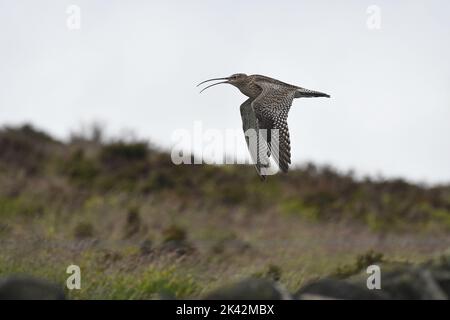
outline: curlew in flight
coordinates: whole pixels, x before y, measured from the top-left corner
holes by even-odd
[[[202,82],[196,86],[199,86],[209,81],[224,80],[207,86],[199,92],[201,92],[215,85],[227,83],[237,87],[248,99],[240,106],[240,110],[243,123],[243,128],[250,154],[255,164],[256,169],[260,177],[264,179],[268,171],[264,170],[270,167],[269,157],[271,156],[283,172],[287,172],[291,162],[290,141],[287,120],[289,110],[294,98],[313,97],[331,97],[327,94],[288,84],[272,78],[260,75],[248,75],[239,73],[227,77],[210,79]]]

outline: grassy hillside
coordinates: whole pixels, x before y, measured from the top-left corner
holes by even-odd
[[[78,264],[82,271],[82,289],[68,292],[71,298],[154,298],[159,296],[198,297],[221,284],[251,275],[278,279],[290,289],[294,290],[309,280],[340,272],[355,261],[379,251],[387,260],[419,262],[450,246],[450,186],[424,187],[401,180],[365,179],[358,181],[349,173],[340,173],[329,167],[319,168],[311,164],[293,170],[287,175],[277,175],[262,183],[251,166],[172,165],[169,154],[155,148],[143,141],[125,142],[120,140],[103,142],[99,135],[74,137],[66,144],[30,126],[18,128],[2,128],[0,135],[0,274],[23,273],[38,275],[65,284],[67,265]]]

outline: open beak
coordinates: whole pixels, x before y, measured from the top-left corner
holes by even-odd
[[[209,85],[204,88],[200,91],[200,93],[207,89],[211,87],[219,84],[228,83],[229,78],[227,77],[223,77],[225,78],[215,78],[207,80],[204,81],[198,84],[197,87],[207,82],[221,80],[226,80],[224,81],[223,81]]]

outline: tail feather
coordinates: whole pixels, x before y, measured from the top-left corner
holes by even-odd
[[[298,88],[295,94],[295,98],[300,98],[304,97],[308,98],[309,97],[325,97],[330,98],[330,95],[320,92],[303,88]]]

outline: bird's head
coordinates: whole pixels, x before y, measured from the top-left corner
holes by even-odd
[[[214,81],[225,80],[220,82],[212,84],[202,89],[200,92],[202,92],[208,88],[209,88],[216,85],[221,84],[227,83],[235,86],[239,88],[239,86],[245,82],[248,76],[245,74],[241,73],[237,73],[232,75],[228,77],[218,78],[209,79],[202,82],[197,85],[198,86],[199,86],[207,82]]]

